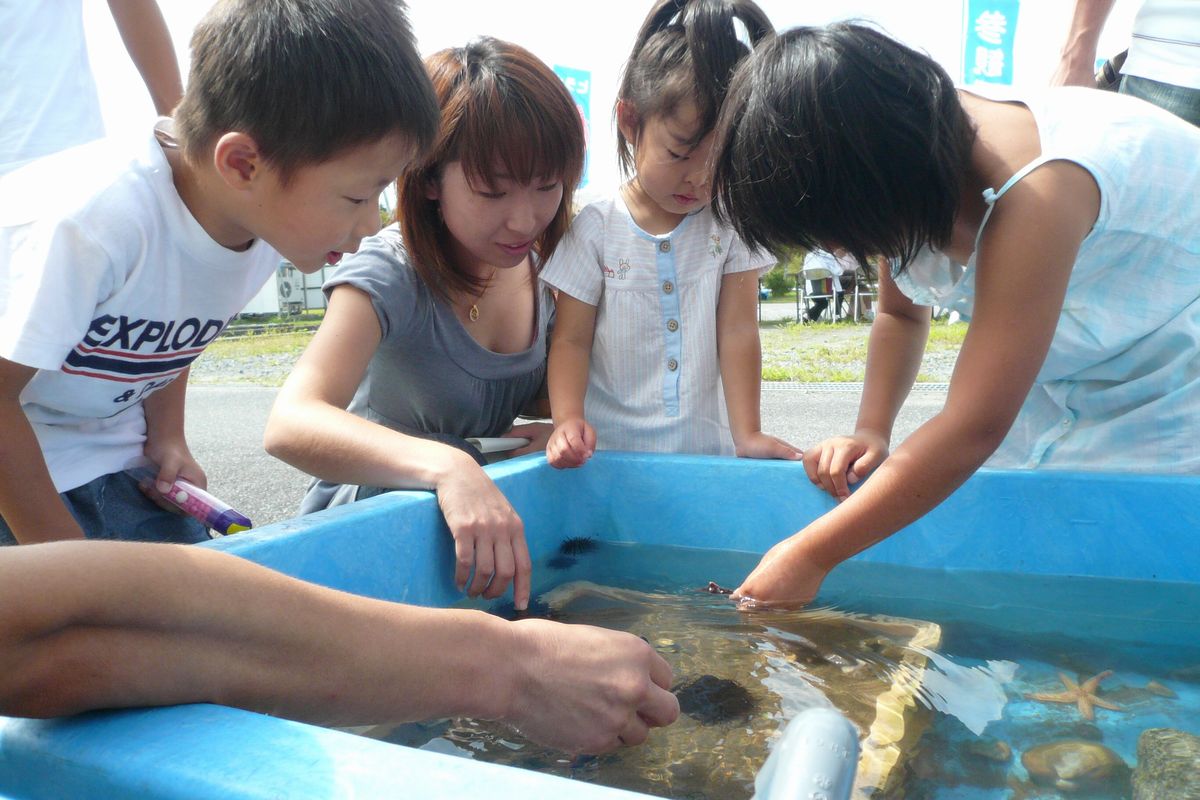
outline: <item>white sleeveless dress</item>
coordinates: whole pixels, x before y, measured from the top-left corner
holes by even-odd
[[[1136,98],[1083,88],[1058,88],[1026,102],[1038,125],[1042,155],[1018,172],[998,190],[983,192],[989,207],[980,231],[986,226],[992,205],[1029,172],[1052,160],[1069,160],[1087,169],[1099,185],[1101,201],[1097,224],[1083,241],[1070,278],[1061,315],[1047,357],[1008,436],[986,465],[994,467],[1200,473],[1200,130]],[[961,266],[928,249],[900,273],[892,266],[895,283],[914,302],[951,309],[970,319],[975,293],[975,258]]]

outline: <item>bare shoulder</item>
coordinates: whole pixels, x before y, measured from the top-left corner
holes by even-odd
[[[1100,189],[1092,174],[1083,166],[1070,160],[1055,159],[1039,166],[1022,179],[997,201],[995,211],[987,227],[996,231],[1017,231],[1027,238],[1045,237],[1073,243],[1077,246],[1093,227],[1099,215],[1101,198]]]

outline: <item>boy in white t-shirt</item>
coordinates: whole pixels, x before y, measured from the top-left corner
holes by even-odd
[[[124,469],[151,462],[161,489],[180,477],[204,487],[205,475],[190,453],[182,431],[186,378],[190,364],[273,273],[281,255],[309,273],[337,260],[379,229],[379,193],[432,141],[439,112],[400,3],[383,0],[229,0],[212,9],[193,34],[189,84],[173,120],[159,120],[152,137],[134,143],[103,140],[42,159],[0,178],[0,508],[0,544],[74,538],[121,538],[190,542],[208,538],[202,526],[153,505]]]

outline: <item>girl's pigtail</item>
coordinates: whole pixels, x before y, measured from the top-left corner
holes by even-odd
[[[643,49],[651,37],[670,26],[673,22],[677,22],[680,15],[689,4],[690,0],[666,0],[653,9],[644,21],[638,33],[629,61],[633,62],[637,60]]]
[[[706,131],[713,127],[735,68],[763,38],[773,34],[773,28],[768,18],[755,3],[744,0],[685,0],[680,20],[686,33],[687,44],[696,78],[701,116],[701,128]]]

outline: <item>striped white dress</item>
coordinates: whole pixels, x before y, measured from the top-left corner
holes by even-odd
[[[598,309],[585,406],[586,419],[596,428],[599,449],[730,455],[734,452],[725,406],[716,345],[716,310],[724,274],[768,269],[775,259],[749,251],[729,229],[717,223],[708,207],[685,218],[671,233],[656,236],[639,229],[619,195],[590,204],[577,215],[570,230],[541,274],[545,283]]]

